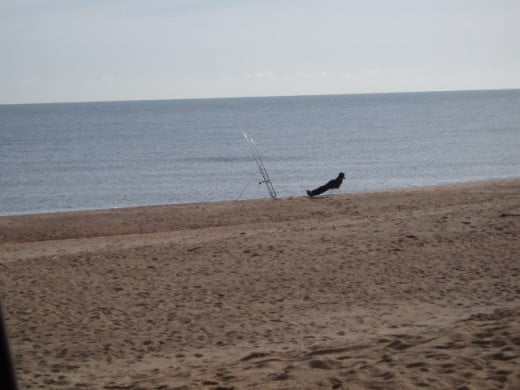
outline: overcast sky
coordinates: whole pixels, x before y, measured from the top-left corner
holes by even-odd
[[[520,88],[520,0],[183,0],[0,0],[0,103],[56,102],[290,95],[476,89]]]

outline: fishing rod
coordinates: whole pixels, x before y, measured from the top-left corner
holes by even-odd
[[[258,184],[265,184],[272,199],[276,200],[278,197],[268,173],[266,169],[260,154],[253,139],[251,138],[243,131],[243,135],[255,160],[261,176],[261,180]]]

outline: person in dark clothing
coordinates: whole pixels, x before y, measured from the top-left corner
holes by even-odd
[[[331,189],[338,189],[341,185],[343,181],[345,178],[345,174],[341,171],[336,178],[331,180],[324,185],[321,186],[311,191],[307,190],[307,194],[310,198],[314,196],[319,195]]]

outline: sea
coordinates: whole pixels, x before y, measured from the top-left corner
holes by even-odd
[[[520,177],[520,90],[472,91],[239,98],[6,105],[0,105],[0,216],[50,212],[118,208],[137,206],[264,198],[270,195],[261,179],[253,154],[243,136],[243,130],[252,138],[279,197],[304,196],[307,189],[313,189],[344,172],[347,178],[338,193],[353,193],[485,180]]]

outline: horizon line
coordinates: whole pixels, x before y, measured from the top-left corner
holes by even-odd
[[[288,98],[307,97],[330,96],[346,96],[369,95],[409,94],[420,93],[435,93],[458,92],[511,91],[520,90],[520,87],[513,87],[509,88],[456,89],[434,90],[420,90],[398,91],[365,92],[345,93],[302,94],[286,95],[230,96],[199,97],[185,98],[163,98],[125,99],[103,100],[89,100],[67,101],[54,101],[6,103],[0,103],[0,106],[31,105],[60,104],[82,104],[105,103],[119,103],[142,102],[173,101],[217,100],[247,99],[270,98]]]

